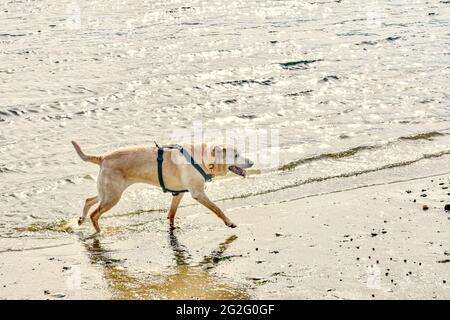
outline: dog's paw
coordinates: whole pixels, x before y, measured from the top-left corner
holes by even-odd
[[[231,228],[236,228],[237,226],[237,225],[231,222],[226,224],[228,225],[227,226]]]

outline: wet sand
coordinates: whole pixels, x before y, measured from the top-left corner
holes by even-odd
[[[74,221],[60,229],[23,231],[23,237],[1,239],[1,248],[10,248],[1,252],[0,298],[49,299],[314,299],[450,299],[449,273],[450,253],[448,228],[450,213],[444,211],[444,205],[450,202],[450,173],[410,177],[400,170],[392,170],[380,181],[380,173],[362,175],[356,178],[324,181],[315,185],[321,190],[331,190],[323,193],[309,194],[304,190],[303,196],[278,203],[247,207],[241,199],[242,206],[227,212],[238,225],[237,229],[228,229],[222,226],[218,219],[199,206],[182,207],[177,216],[178,229],[170,231],[163,212],[144,212],[126,216],[112,215],[101,221],[106,233],[96,239],[83,240],[92,230],[91,225],[77,229]],[[441,165],[437,159],[409,170]],[[67,296],[56,298],[49,294],[62,292]],[[347,181],[354,187],[342,188]],[[219,205],[227,208],[226,200]]]
[[[442,209],[450,200],[448,193],[450,153],[449,93],[450,57],[448,52],[450,5],[447,1],[372,1],[364,6],[352,1],[189,1],[130,1],[36,1],[7,1],[0,4],[0,242],[0,299],[163,299],[358,298],[449,298],[449,214]],[[99,220],[104,233],[95,240],[83,240],[94,231],[88,223],[79,228],[76,224],[86,197],[96,195],[97,166],[81,162],[69,141],[76,139],[87,153],[99,154],[124,146],[191,142],[199,123],[206,143],[223,143],[228,129],[262,131],[256,150],[244,150],[256,164],[245,180],[231,175],[207,185],[207,193],[239,226],[229,230],[213,215],[186,195],[177,217],[178,229],[171,233],[165,217],[170,197],[159,189],[137,184],[128,189],[119,204]],[[280,134],[272,141],[272,128]]]

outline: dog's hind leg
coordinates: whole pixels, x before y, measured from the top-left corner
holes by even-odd
[[[183,197],[184,193],[180,193],[177,195],[173,196],[170,208],[168,214],[167,218],[169,219],[170,226],[173,227],[174,227],[174,221],[177,209]]]
[[[83,215],[78,220],[78,225],[79,225],[83,224],[88,213],[90,208],[95,204],[98,203],[99,199],[98,196],[94,196],[86,199],[84,208],[83,209]]]
[[[95,235],[96,234],[100,233],[101,230],[99,226],[98,221],[101,215],[106,212],[112,208],[117,204],[120,199],[121,195],[118,195],[110,199],[109,197],[107,201],[102,200],[96,209],[91,213],[90,217],[94,227],[96,231]]]
[[[122,195],[123,191],[130,185],[125,182],[121,174],[119,174],[110,170],[101,170],[98,180],[98,186],[99,198],[100,202],[97,208],[91,213],[90,217],[96,232],[94,235],[100,233],[100,228],[98,222],[101,215],[109,210],[115,206],[119,201]]]

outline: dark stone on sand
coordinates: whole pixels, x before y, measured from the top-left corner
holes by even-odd
[[[440,260],[436,262],[438,263],[450,263],[450,259],[446,259],[444,260]]]
[[[412,192],[411,190],[407,190],[406,193],[408,193],[408,194]]]
[[[377,236],[379,234],[372,232],[371,235],[373,237]]]
[[[415,204],[416,200],[416,199],[414,199],[413,201]]]
[[[450,212],[450,204],[446,204],[444,207],[444,209],[446,212]]]
[[[422,208],[425,212],[427,210],[430,208],[426,205],[423,205]]]
[[[421,197],[427,197],[427,194],[421,194]]]

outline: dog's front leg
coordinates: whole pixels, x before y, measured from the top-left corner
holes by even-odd
[[[178,195],[174,196],[173,196],[170,208],[168,214],[167,218],[169,219],[170,226],[173,227],[174,227],[174,221],[177,209],[183,197],[184,193],[179,193]]]
[[[204,192],[205,191],[191,191],[191,194],[193,198],[215,213],[227,226],[231,228],[235,228],[236,226],[222,211],[222,210],[211,201]]]

